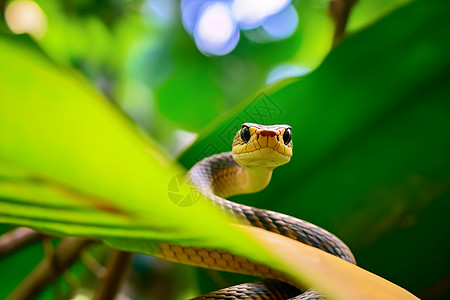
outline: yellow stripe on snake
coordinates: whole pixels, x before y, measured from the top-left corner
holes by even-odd
[[[339,239],[327,231],[317,226],[307,222],[284,214],[234,203],[224,198],[238,194],[253,193],[264,189],[270,181],[273,169],[290,161],[292,154],[292,128],[288,125],[274,125],[268,126],[251,123],[244,123],[241,129],[237,132],[233,141],[232,152],[223,153],[207,157],[193,166],[188,175],[190,179],[216,206],[225,211],[239,223],[253,226],[268,230],[320,249],[353,263],[355,260],[349,248]],[[301,287],[287,277],[283,273],[247,259],[224,251],[175,245],[161,244],[159,256],[169,260],[206,268],[240,273],[259,276],[267,278],[257,282],[238,285],[222,289],[199,297],[194,299],[280,299],[322,299],[321,295],[314,290],[301,291]]]

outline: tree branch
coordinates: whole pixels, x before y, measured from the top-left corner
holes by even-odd
[[[44,235],[32,229],[24,227],[19,227],[0,236],[0,259],[33,242],[40,240]]]
[[[353,6],[358,0],[331,0],[329,6],[329,10],[335,24],[335,29],[333,39],[333,48],[343,39],[345,35],[345,31],[350,12]]]
[[[107,271],[99,286],[95,295],[94,300],[106,300],[115,299],[117,294],[119,291],[123,281],[131,264],[132,257],[132,253],[116,250],[112,250],[107,265]]]
[[[78,258],[81,252],[91,241],[86,239],[70,237],[61,241],[58,245],[54,253],[53,257],[45,257],[17,287],[13,291],[7,298],[7,300],[31,300],[46,286],[57,278],[59,274],[71,266]],[[56,261],[58,267],[55,271],[54,265]]]

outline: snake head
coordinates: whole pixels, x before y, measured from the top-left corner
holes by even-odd
[[[258,167],[275,168],[288,162],[292,156],[292,130],[290,125],[262,125],[254,123],[244,123],[239,131],[237,132],[233,141],[232,152],[234,160],[240,165],[244,167]]]

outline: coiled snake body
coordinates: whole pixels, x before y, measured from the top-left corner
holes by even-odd
[[[207,197],[213,200],[215,205],[226,211],[229,215],[235,218],[237,222],[265,229],[285,236],[328,252],[350,262],[355,264],[355,259],[347,246],[339,239],[327,231],[317,226],[302,220],[283,214],[247,206],[229,201],[224,198],[232,195],[256,192],[266,187],[270,180],[273,169],[288,162],[292,155],[292,136],[291,127],[287,125],[274,125],[268,126],[251,123],[244,123],[233,140],[232,152],[217,154],[204,159],[195,165],[189,172],[189,178]],[[208,249],[165,244],[161,244],[159,256],[166,259],[202,267],[253,275],[269,278],[253,283],[243,284],[219,290],[194,299],[198,299],[322,299],[316,291],[309,290],[302,293],[295,287],[291,285],[297,285],[282,273],[228,252],[212,249]]]

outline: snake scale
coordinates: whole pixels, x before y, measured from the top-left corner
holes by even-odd
[[[218,207],[234,218],[237,223],[253,226],[268,230],[320,249],[339,257],[351,263],[355,263],[355,259],[349,248],[338,238],[324,229],[302,220],[276,212],[252,207],[232,202],[224,198],[232,195],[257,192],[265,188],[270,181],[273,169],[288,162],[292,155],[292,128],[288,125],[263,125],[252,123],[244,123],[235,136],[233,141],[232,152],[218,154],[205,158],[192,167],[188,175],[191,182],[199,188]],[[247,259],[222,250],[200,248],[166,244],[160,244],[160,252],[158,256],[169,260],[206,268],[254,275],[267,278],[253,283],[242,284],[226,288],[195,298],[196,300],[239,299],[275,299],[310,300],[323,298],[319,293],[313,290],[305,291],[283,273]]]

